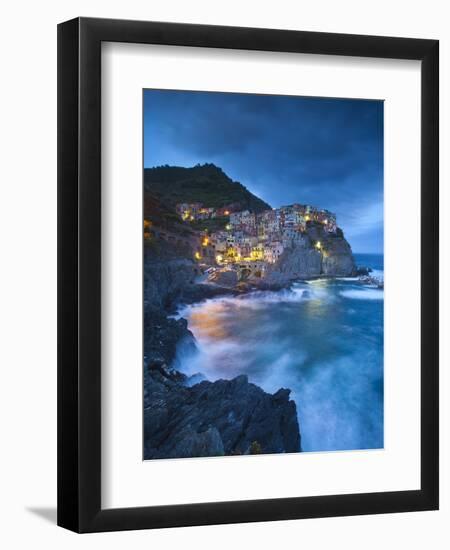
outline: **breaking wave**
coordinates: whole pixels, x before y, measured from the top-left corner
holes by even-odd
[[[225,296],[208,299],[202,302],[182,307],[178,310],[176,317],[185,317],[190,315],[194,311],[200,309],[209,309],[213,312],[219,314],[224,312],[227,306],[239,309],[242,308],[259,309],[267,307],[268,304],[281,304],[298,303],[307,300],[332,300],[333,296],[324,289],[317,288],[315,289],[305,288],[306,283],[294,283],[291,289],[285,289],[277,291],[255,291],[247,294],[235,296]]]
[[[212,381],[222,378],[229,379],[245,373],[251,381],[271,393],[282,387],[292,389],[291,397],[296,402],[304,451],[320,451],[383,448],[383,291],[367,286],[358,286],[355,281],[319,280],[296,283],[289,289],[274,292],[258,291],[234,297],[228,296],[212,298],[199,303],[183,307],[178,314],[188,320],[188,326],[196,338],[197,348],[180,343],[176,360],[177,368],[192,378],[193,384],[203,376]]]

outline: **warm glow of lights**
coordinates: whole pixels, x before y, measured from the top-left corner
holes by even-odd
[[[151,227],[152,223],[150,220],[144,219],[144,229],[146,229],[150,227]]]
[[[224,213],[224,215],[228,216],[230,213],[227,209]]]
[[[328,224],[328,220],[326,218],[324,221],[325,226],[326,225]]]
[[[310,221],[310,216],[308,215],[306,215],[305,218],[306,221]]]
[[[149,239],[151,238],[151,233],[147,231],[144,231],[144,238],[148,240]]]
[[[223,260],[223,256],[219,254],[216,257],[216,259],[217,263],[221,263]]]
[[[202,241],[202,246],[206,247],[206,245],[207,247],[209,243],[209,239],[208,237],[204,237]]]
[[[203,257],[201,255],[198,251],[196,252],[195,253],[195,257],[198,261],[199,260]]]
[[[227,230],[231,230],[232,228],[231,224],[227,224],[226,227]]]
[[[320,250],[322,246],[320,241],[318,241],[315,245],[317,249],[318,249]]]
[[[191,215],[189,219],[191,220],[189,221],[194,221],[194,216]]]
[[[263,259],[264,255],[262,251],[258,250],[252,250],[250,255],[250,259],[253,261],[259,260]]]

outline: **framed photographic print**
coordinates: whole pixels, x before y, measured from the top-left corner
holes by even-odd
[[[59,240],[58,293],[58,525],[79,532],[88,532],[427,510],[438,509],[438,41],[165,23],[78,18],[58,25],[58,175]]]

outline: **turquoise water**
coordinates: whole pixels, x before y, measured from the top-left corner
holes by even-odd
[[[181,345],[177,359],[179,368],[188,374],[200,373],[210,380],[222,378],[230,379],[240,374],[247,374],[250,380],[271,393],[282,387],[290,388],[296,403],[304,451],[324,451],[383,448],[383,291],[373,287],[362,285],[351,279],[323,280],[293,284],[292,290],[273,292],[257,292],[235,298],[228,297],[212,299],[183,309],[179,314],[186,318],[198,342],[198,352],[188,355]],[[357,264],[374,268],[374,275],[383,276],[383,257],[376,255],[356,255]]]

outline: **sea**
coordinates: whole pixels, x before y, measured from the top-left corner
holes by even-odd
[[[177,368],[192,377],[193,383],[203,377],[209,380],[230,379],[245,373],[250,380],[272,394],[281,387],[291,389],[291,398],[296,402],[303,452],[318,452],[384,448],[383,400],[384,396],[383,355],[383,325],[384,291],[373,285],[363,284],[352,278],[336,278],[294,283],[291,289],[276,291],[259,291],[235,297],[218,297],[182,308],[178,314],[187,319],[198,345],[195,352],[183,344],[179,346],[176,362]],[[355,254],[356,265],[371,267],[373,276],[384,280],[383,256],[374,254]]]

